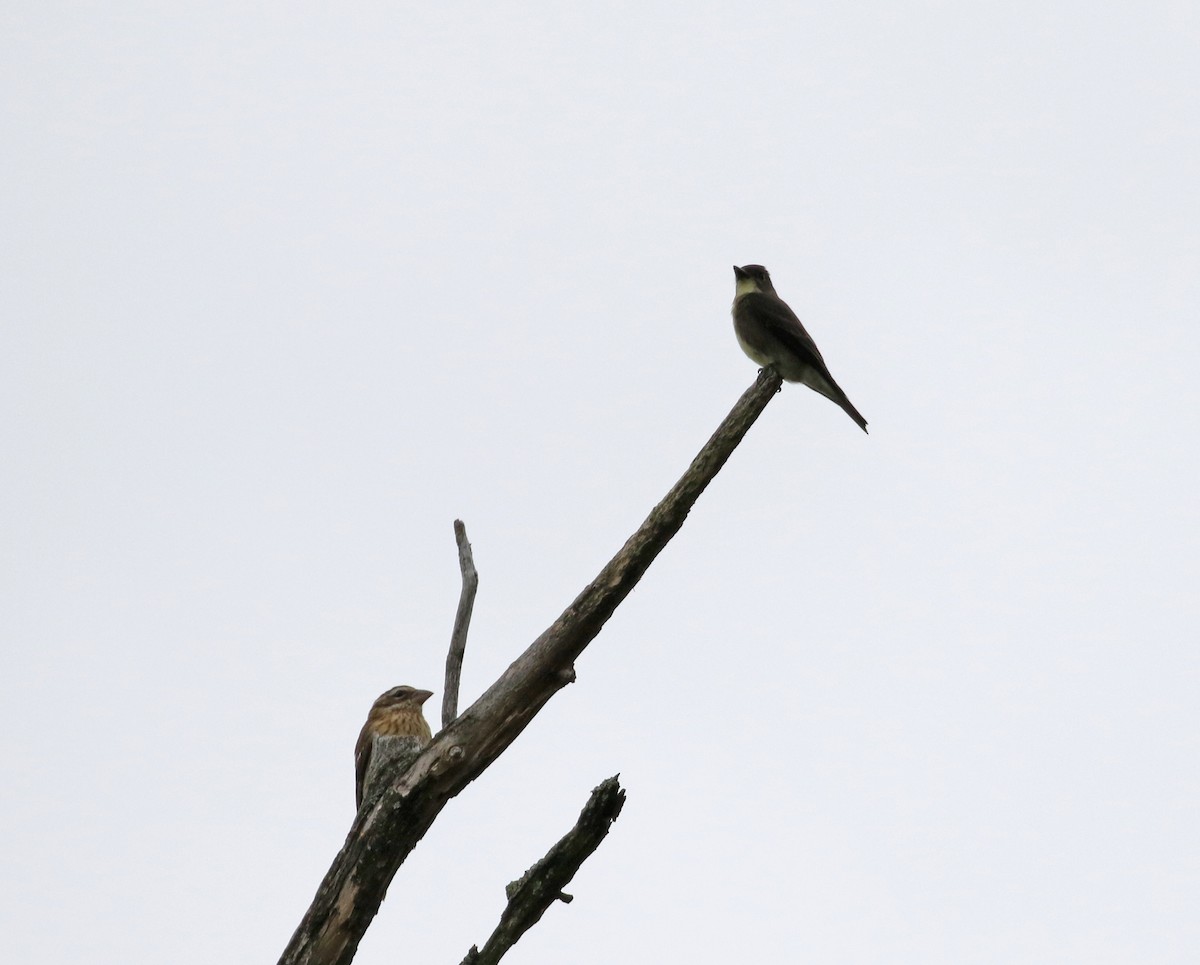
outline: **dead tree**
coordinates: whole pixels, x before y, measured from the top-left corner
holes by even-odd
[[[781,385],[780,377],[769,367],[762,370],[682,476],[600,573],[556,619],[461,716],[452,717],[458,694],[446,694],[443,710],[451,719],[422,751],[378,780],[383,789],[364,802],[341,849],[282,956],[279,965],[348,965],[398,869],[447,803],[481,774],[516,738],[553,695],[575,679],[574,662],[686,520],[687,514]],[[464,599],[458,613],[470,614],[464,562]],[[455,658],[453,646],[447,662],[448,678]],[[465,532],[458,536],[461,555],[465,542]]]

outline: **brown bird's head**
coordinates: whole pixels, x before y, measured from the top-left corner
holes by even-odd
[[[374,754],[372,750],[377,739],[412,738],[419,748],[431,740],[431,729],[422,712],[422,706],[433,692],[402,685],[390,689],[374,701],[355,747],[356,806],[361,806]]]
[[[774,293],[774,288],[769,273],[766,268],[760,265],[748,265],[739,267],[735,265],[733,269],[735,273],[735,281],[737,294],[741,294],[758,291],[768,293]]]
[[[433,692],[416,688],[406,685],[401,685],[390,689],[375,700],[371,711],[389,708],[420,708],[427,699],[432,696]]]

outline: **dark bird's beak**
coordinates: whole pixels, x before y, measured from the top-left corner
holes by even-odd
[[[433,695],[433,691],[423,690],[418,690],[414,693],[414,697],[419,704],[423,704],[427,699]]]
[[[735,277],[739,279],[743,279],[749,277],[747,272],[745,272],[741,267],[734,265],[733,269],[735,273]]]

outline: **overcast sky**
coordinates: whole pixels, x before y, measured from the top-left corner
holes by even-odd
[[[353,820],[353,742],[373,698],[400,682],[438,690],[460,583],[451,520],[465,519],[481,577],[462,688],[469,703],[553,620],[639,524],[756,375],[729,322],[734,264],[765,263],[871,429],[867,437],[834,404],[795,384],[775,397],[682,529],[577,665],[578,677],[440,818],[398,875],[356,961],[454,964],[497,923],[505,888],[571,826],[594,784],[619,771],[629,799],[611,835],[509,962],[1194,963],[1200,950],[1200,572],[1200,333],[1200,16],[1194,3],[561,4],[17,3],[0,13],[1,425],[3,863],[0,915],[9,960],[53,963],[274,962],[286,944]]]

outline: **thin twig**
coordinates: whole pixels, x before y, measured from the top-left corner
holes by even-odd
[[[442,729],[446,728],[456,719],[462,664],[478,581],[478,575],[475,567],[471,546],[467,539],[464,522],[456,519],[453,525],[459,553],[459,561],[462,578],[462,587],[446,663],[445,685],[442,706]]]
[[[604,781],[594,789],[575,826],[517,881],[505,888],[508,901],[498,925],[482,949],[473,946],[461,965],[495,965],[526,931],[539,921],[546,910],[557,900],[568,903],[573,899],[561,890],[569,883],[582,864],[597,848],[606,836],[624,805],[625,793],[615,776]]]

